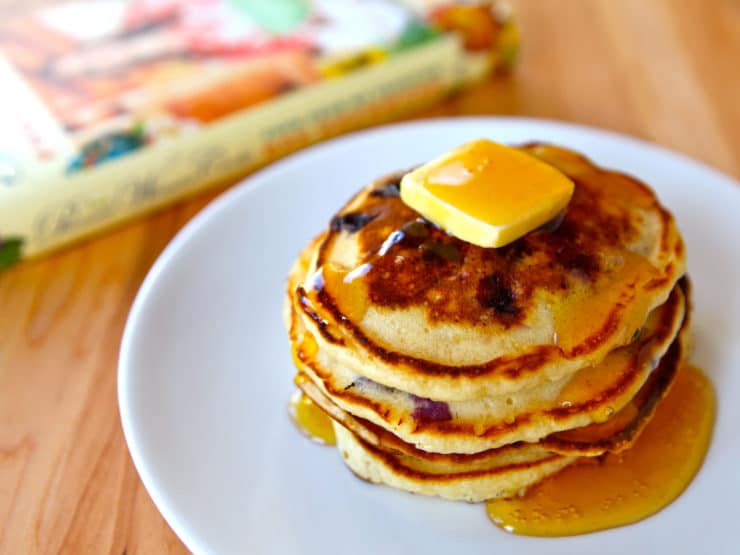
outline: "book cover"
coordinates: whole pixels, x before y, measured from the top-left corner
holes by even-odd
[[[500,3],[421,0],[130,0],[82,1],[58,4],[0,23],[0,83],[4,83],[0,108],[0,268],[47,251],[245,173],[308,144],[358,128],[393,120],[512,62],[516,47],[516,31]]]

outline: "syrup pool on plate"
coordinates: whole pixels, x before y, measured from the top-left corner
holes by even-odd
[[[312,400],[298,389],[291,397],[289,406],[289,410],[291,417],[300,431],[310,439],[320,444],[332,446],[336,444],[335,434],[331,420]]]
[[[631,524],[656,513],[676,499],[690,483],[700,468],[711,438],[715,409],[715,400],[711,384],[700,369],[685,364],[679,371],[672,389],[658,406],[654,417],[631,448],[619,454],[608,454],[595,460],[576,464],[532,487],[522,497],[492,500],[487,503],[487,513],[495,524],[514,534],[533,536],[571,536]]]

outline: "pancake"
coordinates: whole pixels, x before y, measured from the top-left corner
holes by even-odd
[[[303,272],[298,264],[291,276],[294,309],[318,343],[320,353],[334,364],[385,386],[439,401],[461,401],[502,395],[571,376],[582,368],[599,363],[611,350],[629,343],[650,312],[665,302],[685,267],[684,247],[671,215],[662,208],[648,187],[622,174],[598,168],[580,155],[564,149],[542,145],[528,145],[520,148],[559,168],[576,183],[574,195],[560,223],[528,234],[503,248],[483,249],[456,239],[420,217],[397,197],[399,174],[380,180],[360,192],[334,217],[329,228],[302,256],[310,261]]]
[[[527,487],[564,468],[578,458],[552,454],[531,460],[514,460],[505,465],[479,466],[464,470],[455,465],[446,468],[430,469],[419,463],[423,461],[381,451],[363,442],[341,426],[335,425],[338,448],[348,467],[362,479],[375,483],[381,483],[414,493],[442,497],[447,499],[477,502],[500,497],[511,497]]]
[[[428,453],[401,441],[394,435],[371,423],[347,414],[325,397],[308,377],[299,375],[297,382],[300,388],[333,419],[338,448],[347,465],[361,478],[412,492],[458,500],[479,501],[516,495],[529,486],[573,463],[588,457],[595,457],[608,452],[620,452],[632,445],[651,418],[658,403],[668,393],[684,354],[687,325],[679,335],[650,377],[630,403],[605,423],[575,429],[563,434],[554,434],[536,443],[521,442],[471,455]]]
[[[442,402],[418,397],[374,382],[333,365],[331,371],[321,364],[332,364],[322,358],[310,335],[300,330],[299,320],[291,332],[296,350],[296,364],[301,371],[306,373],[330,400],[345,411],[368,420],[421,449],[439,453],[473,453],[520,441],[534,442],[555,432],[605,421],[629,402],[640,388],[672,342],[684,318],[684,295],[677,286],[668,301],[653,311],[637,337],[630,345],[613,350],[600,364],[584,368],[566,380],[548,381],[539,386],[515,392],[503,397],[481,398],[463,402]]]
[[[338,448],[350,469],[363,479],[422,494],[472,501],[512,496],[572,463],[627,449],[635,442],[670,388],[687,348],[690,303],[683,242],[672,218],[648,187],[625,175],[598,167],[577,153],[550,145],[530,144],[518,148],[560,169],[576,184],[569,206],[555,220],[501,248],[482,248],[457,239],[420,216],[399,199],[399,173],[370,184],[354,196],[300,254],[289,274],[284,316],[298,373],[295,384],[332,419]]]
[[[349,468],[358,476],[370,482],[387,484],[407,491],[429,495],[435,495],[454,500],[476,501],[515,494],[520,490],[558,471],[576,460],[578,456],[550,453],[539,445],[521,443],[471,455],[426,453],[402,442],[388,432],[370,423],[346,413],[326,398],[307,376],[299,374],[296,381],[300,388],[333,419],[338,449]]]

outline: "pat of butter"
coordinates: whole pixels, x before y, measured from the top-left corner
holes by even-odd
[[[522,151],[483,138],[461,146],[405,175],[401,182],[400,191],[402,201],[431,221],[458,238],[482,247],[502,247],[548,222],[567,206],[573,193],[574,183],[555,168]]]

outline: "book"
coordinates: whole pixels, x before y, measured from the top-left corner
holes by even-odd
[[[499,1],[461,2],[448,0],[84,0],[57,4],[0,23],[0,268],[51,250],[239,176],[309,144],[356,129],[397,119],[493,72],[511,67],[517,48],[516,25]]]

